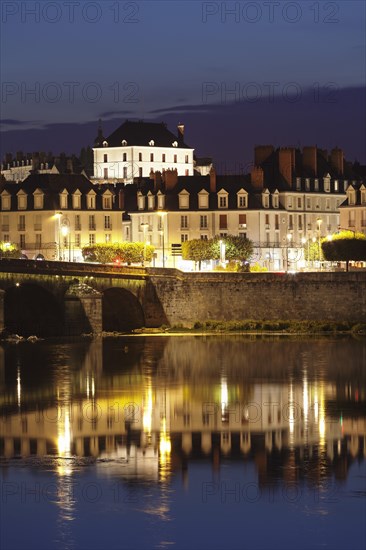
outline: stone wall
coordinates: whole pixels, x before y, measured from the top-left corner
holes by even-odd
[[[317,320],[366,322],[366,272],[338,273],[329,272],[288,274],[282,273],[250,273],[246,274],[228,273],[183,273],[169,269],[170,276],[164,277],[151,273],[151,280],[166,317],[168,325],[181,324],[191,327],[195,321],[216,320],[272,320],[277,319],[290,320]]]

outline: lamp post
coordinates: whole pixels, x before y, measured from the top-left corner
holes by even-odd
[[[289,233],[287,235],[287,239],[286,256],[286,271],[290,270],[289,269],[289,247],[292,239],[292,235],[293,234]]]
[[[56,212],[55,215],[55,217],[58,221],[57,232],[58,252],[58,260],[61,261],[61,222],[62,212]]]
[[[322,269],[321,256],[321,228],[322,220],[321,218],[317,218],[316,222],[318,227],[318,246],[319,260],[320,270]]]
[[[70,248],[70,238],[69,229],[68,225],[64,224],[61,228],[61,233],[63,237],[66,241],[66,246],[63,246],[64,252],[67,247],[68,249],[68,259],[69,263],[71,259],[70,257],[71,253]],[[64,261],[65,259],[65,254],[64,256]]]
[[[144,222],[140,224],[140,225],[143,231],[144,248],[143,253],[143,265],[145,264],[146,260],[146,244],[147,246],[146,238],[146,234],[149,223]]]
[[[225,267],[226,255],[226,246],[224,241],[222,240],[219,241],[220,247],[220,262],[222,267]]]
[[[160,229],[162,236],[162,252],[163,256],[162,261],[162,267],[165,268],[165,226],[164,219],[167,213],[163,211],[158,212],[158,213],[160,220]]]

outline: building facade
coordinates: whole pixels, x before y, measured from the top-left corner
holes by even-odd
[[[104,242],[119,242],[122,238],[122,205],[121,186],[105,185],[101,187],[93,184],[84,175],[66,174],[33,174],[20,184],[4,183],[0,189],[1,206],[0,241],[17,244],[23,255],[30,259],[43,258],[51,260],[82,261],[82,251],[83,246]]]
[[[100,126],[94,149],[94,179],[99,182],[111,182],[118,181],[126,184],[133,183],[134,179],[149,177],[152,172],[158,171],[162,172],[168,169],[176,169],[179,175],[187,175],[192,176],[194,172],[194,150],[184,143],[184,126],[179,124],[177,135],[170,132],[165,123],[158,123],[126,121],[109,136],[105,139]]]

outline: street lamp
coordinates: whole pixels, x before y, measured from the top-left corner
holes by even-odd
[[[225,267],[226,255],[226,245],[224,241],[222,240],[219,241],[220,247],[220,262],[222,267]]]
[[[291,243],[292,238],[292,234],[290,233],[289,233],[287,235],[287,239],[286,256],[286,271],[290,270],[289,269],[289,247]]]
[[[321,256],[321,228],[322,220],[321,218],[317,218],[316,222],[318,227],[318,248],[319,258],[320,270],[322,269]]]
[[[58,249],[58,258],[60,262],[61,260],[61,222],[62,212],[56,212],[55,215],[55,217],[58,221],[57,235]]]
[[[143,255],[143,265],[145,264],[146,260],[146,244],[147,246],[146,238],[146,234],[149,224],[145,222],[144,222],[140,224],[140,225],[143,231],[144,248]]]
[[[159,211],[158,214],[160,221],[160,229],[162,236],[162,250],[163,258],[162,260],[163,268],[165,268],[165,226],[164,219],[167,213],[163,211]]]

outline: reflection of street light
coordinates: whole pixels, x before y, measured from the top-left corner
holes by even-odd
[[[162,265],[163,263],[163,268],[165,268],[165,228],[164,219],[167,213],[163,211],[158,212],[158,214],[160,218],[160,230],[162,234],[162,248],[163,258]]]
[[[149,225],[148,223],[144,222],[145,223],[141,223],[140,225],[143,231],[144,248],[143,253],[143,265],[145,264],[146,260],[146,244],[147,246],[146,237],[146,232]]]
[[[286,256],[286,271],[290,270],[289,269],[289,247],[291,243],[292,238],[292,234],[288,233],[287,235],[287,239]]]

